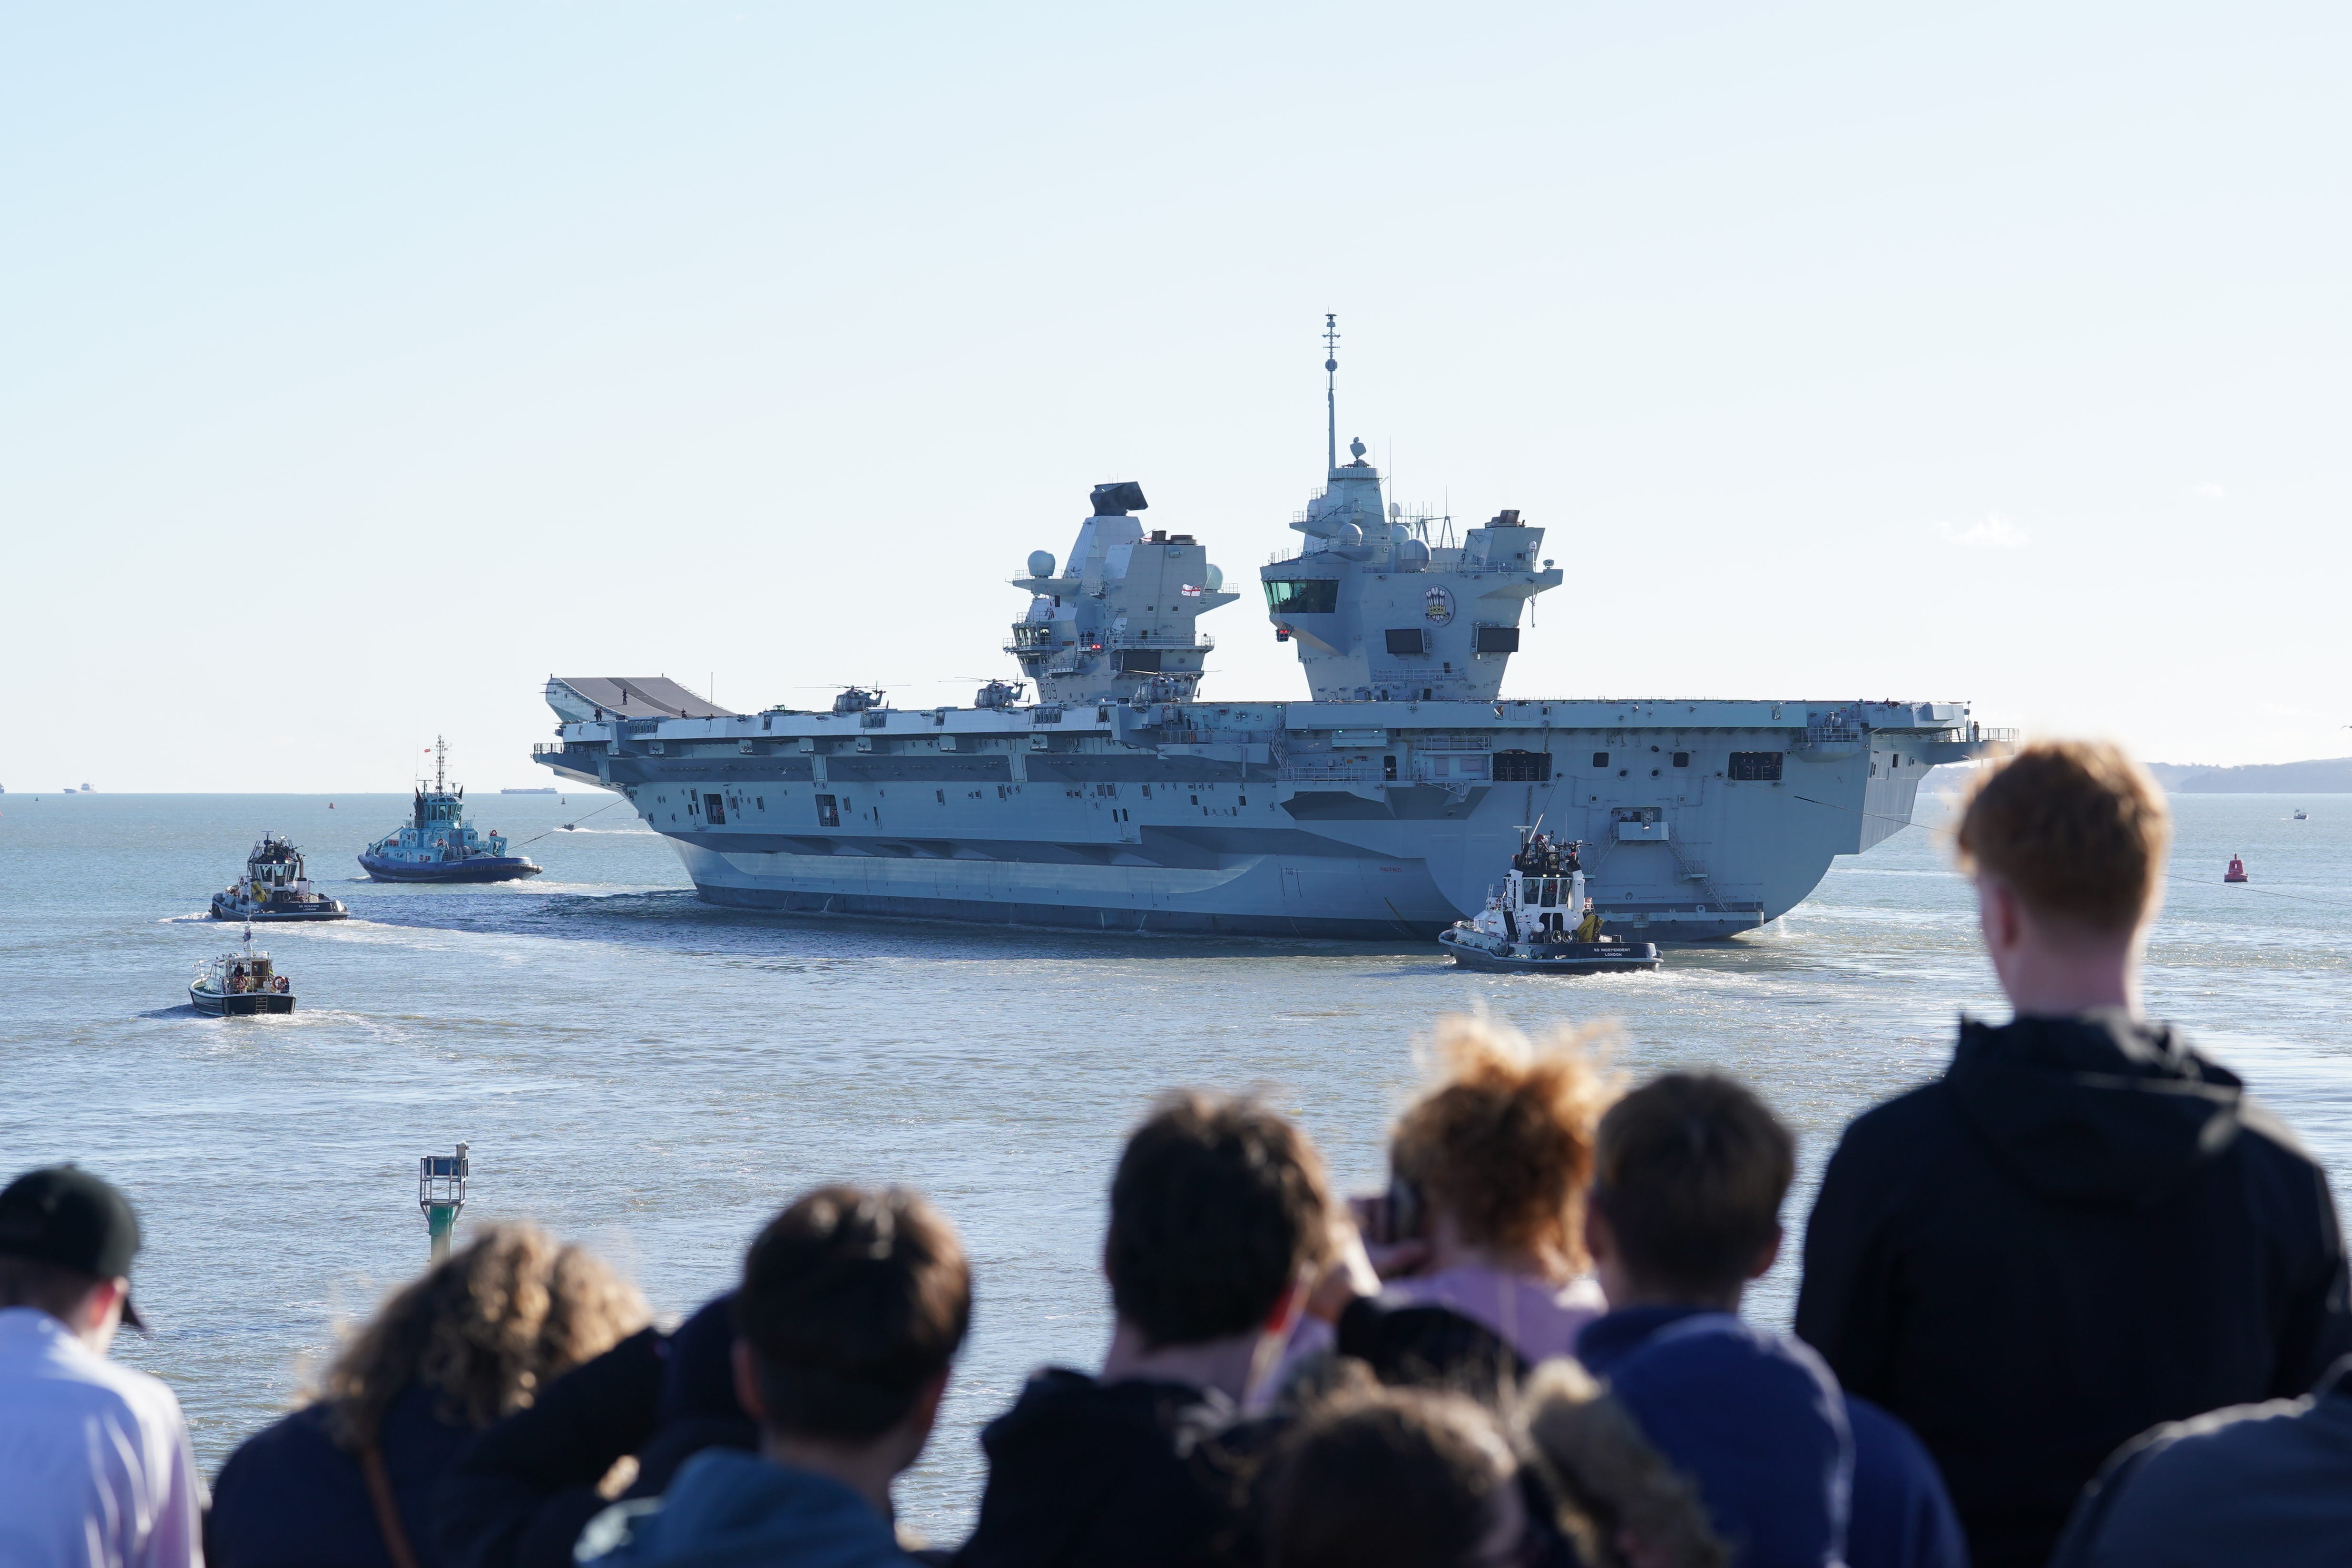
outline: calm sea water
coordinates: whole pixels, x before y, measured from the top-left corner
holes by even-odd
[[[1097,1268],[1107,1177],[1123,1132],[1166,1087],[1263,1085],[1307,1126],[1349,1185],[1380,1182],[1383,1128],[1415,1080],[1413,1040],[1442,1012],[1483,1006],[1525,1027],[1616,1018],[1624,1072],[1699,1064],[1745,1074],[1801,1133],[1806,1170],[1787,1217],[1800,1230],[1819,1164],[1850,1115],[1938,1069],[1962,1010],[2006,1016],[1972,936],[1972,901],[1933,831],[1915,829],[1834,868],[1812,900],[1762,934],[1673,953],[1664,973],[1570,981],[1456,973],[1427,948],[1003,932],[721,911],[698,902],[667,845],[598,793],[478,799],[472,819],[521,839],[579,820],[530,847],[548,870],[536,882],[481,889],[380,887],[358,880],[355,850],[402,816],[406,797],[0,795],[0,1025],[9,1091],[0,1099],[0,1166],[76,1160],[127,1187],[148,1230],[136,1289],[155,1332],[118,1349],[177,1388],[206,1469],[293,1398],[347,1323],[425,1259],[415,1161],[469,1140],[475,1177],[464,1224],[527,1215],[614,1259],[664,1313],[681,1314],[724,1287],[755,1226],[795,1192],[824,1180],[913,1184],[952,1215],[976,1260],[977,1322],[939,1436],[899,1494],[909,1522],[945,1541],[967,1528],[982,1476],[976,1433],[1043,1361],[1090,1365],[1107,1342],[1107,1297]],[[2352,797],[2181,796],[2171,894],[2154,943],[2149,1002],[2246,1077],[2326,1162],[2340,1194],[2352,1177]],[[289,1019],[205,1020],[184,1005],[189,972],[234,930],[195,918],[264,827],[290,833],[354,919],[266,931],[265,944],[298,982],[303,1010]],[[1794,1275],[1786,1262],[1759,1287],[1757,1313],[1785,1323]],[[2254,883],[2220,883],[2231,854],[2245,855]]]

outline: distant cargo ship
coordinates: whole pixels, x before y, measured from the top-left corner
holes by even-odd
[[[671,839],[704,900],[747,908],[1120,930],[1429,940],[1480,910],[1527,824],[1588,844],[1587,889],[1615,931],[1645,939],[1720,938],[1763,926],[1807,897],[1838,855],[1862,852],[1908,824],[1918,785],[1932,766],[2007,750],[2006,736],[1979,729],[1965,705],[1928,702],[1501,698],[1499,689],[1528,602],[1563,582],[1538,529],[1509,509],[1456,537],[1450,519],[1407,516],[1387,502],[1360,442],[1338,464],[1335,413],[1327,427],[1327,485],[1290,523],[1303,545],[1260,570],[1273,636],[1297,648],[1312,700],[1208,702],[1199,693],[1211,641],[1196,634],[1196,617],[1236,599],[1192,533],[1142,528],[1139,485],[1098,485],[1066,563],[1038,550],[1013,584],[1030,597],[1007,648],[1037,697],[992,680],[971,707],[894,710],[875,691],[845,690],[827,711],[731,712],[664,679],[550,678],[558,739],[533,754],[564,779],[623,791],[649,826]],[[1622,538],[1596,529],[1569,546],[1580,583],[1614,584],[1626,561]]]

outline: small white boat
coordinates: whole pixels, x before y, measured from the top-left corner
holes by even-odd
[[[189,986],[190,1002],[198,1012],[215,1016],[233,1016],[266,1014],[291,1014],[297,1000],[289,977],[276,971],[268,953],[253,949],[250,924],[245,929],[242,947],[198,965],[195,978]]]
[[[1522,844],[1501,889],[1490,895],[1482,911],[1438,934],[1438,943],[1460,967],[1489,971],[1570,974],[1651,971],[1662,967],[1663,959],[1655,943],[1629,942],[1601,931],[1601,917],[1587,895],[1577,844],[1558,847],[1522,827]]]

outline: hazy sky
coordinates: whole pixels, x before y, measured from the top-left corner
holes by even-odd
[[[1341,313],[1340,424],[1399,474],[1399,498],[1476,520],[1509,505],[1541,525],[1571,584],[1545,597],[1505,689],[1513,695],[1969,699],[1986,722],[2117,735],[2156,760],[2249,763],[2348,753],[2352,113],[2342,5],[2127,5],[953,6],[498,5],[0,7],[0,634],[10,685],[0,784],[36,789],[396,790],[436,730],[477,787],[531,783],[547,673],[669,673],[738,708],[823,702],[828,682],[883,681],[905,705],[970,700],[1026,601],[1005,584],[1033,548],[1066,552],[1094,481],[1141,480],[1152,524],[1195,531],[1248,598],[1210,616],[1213,697],[1298,698],[1305,685],[1266,624],[1254,576],[1321,476],[1321,313]]]

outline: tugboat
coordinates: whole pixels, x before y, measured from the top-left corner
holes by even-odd
[[[2230,861],[2223,879],[2225,883],[2246,883],[2250,880],[2240,857],[2233,856]]]
[[[243,946],[199,965],[189,989],[191,1003],[198,1012],[214,1016],[293,1013],[297,1002],[289,977],[275,972],[268,953],[253,950],[250,923],[244,931]]]
[[[429,791],[421,783],[415,790],[411,823],[373,843],[357,858],[373,880],[380,881],[479,883],[512,880],[538,875],[542,868],[527,858],[508,855],[506,840],[494,831],[486,836],[463,823],[463,787],[450,787],[446,779],[446,740],[436,738],[436,776]]]
[[[347,918],[348,911],[342,903],[314,891],[305,873],[302,854],[285,836],[266,831],[249,855],[245,876],[211,898],[210,917],[218,920],[276,921],[322,921]]]
[[[1580,844],[1555,845],[1538,831],[1521,827],[1521,845],[1500,891],[1491,894],[1480,913],[1441,932],[1436,940],[1459,967],[1488,971],[1574,974],[1657,970],[1664,962],[1655,943],[1629,942],[1600,932],[1601,918],[1585,893],[1585,876],[1580,861]]]

